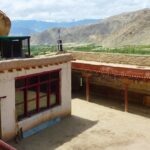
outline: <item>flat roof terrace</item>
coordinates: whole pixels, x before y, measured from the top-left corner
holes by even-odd
[[[82,53],[78,52],[73,54],[75,60],[72,63],[72,69],[75,71],[80,72],[80,76],[85,79],[85,83],[86,99],[88,102],[90,99],[90,81],[94,73],[101,75],[107,75],[119,78],[123,79],[122,80],[122,86],[124,89],[124,110],[128,112],[128,96],[129,86],[132,82],[140,80],[146,82],[149,86],[150,76],[150,60],[149,56],[137,56],[129,55],[111,54],[91,53]],[[146,62],[144,61],[147,60]]]
[[[117,76],[125,77],[129,78],[136,79],[150,80],[150,67],[146,66],[145,67],[143,66],[130,65],[122,64],[107,63],[91,61],[79,60],[74,60],[76,61],[72,61],[72,69],[85,71],[94,72],[102,74],[107,74]]]
[[[130,65],[141,66],[145,66],[150,67],[150,55],[137,55],[125,54],[109,53],[90,52],[72,52],[73,58],[77,60],[93,61],[96,62],[107,63],[120,64]]]
[[[18,70],[22,69],[26,69],[45,66],[51,65],[55,65],[67,62],[72,60],[73,59],[71,55],[68,53],[64,54],[54,55],[53,56],[38,58],[34,58],[18,59],[2,60],[0,62],[0,72],[2,73],[7,70],[9,71],[13,71],[14,69]]]
[[[104,105],[100,105],[97,103],[88,102],[82,99],[72,99],[72,116],[64,119],[58,124],[52,127],[46,129],[39,133],[22,140],[21,142],[17,144],[13,141],[9,143],[19,150],[55,150],[53,149],[62,150],[81,150],[79,149],[86,150],[106,150],[104,149],[111,150],[142,150],[140,149],[149,150],[150,148],[150,121],[149,117],[144,117],[137,115],[129,113],[125,113],[119,110],[110,108]],[[97,99],[97,102],[101,102],[101,99]],[[104,102],[110,102],[105,100],[104,100]]]
[[[72,52],[72,53],[74,60],[73,62],[72,60],[72,69],[82,70],[85,71],[89,71],[99,73],[107,74],[117,76],[125,77],[129,78],[146,80],[150,80],[150,56],[146,55],[147,56],[141,55],[136,55],[118,54],[105,53],[87,52]]]

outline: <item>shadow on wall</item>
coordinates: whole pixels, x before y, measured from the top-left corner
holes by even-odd
[[[97,121],[93,121],[77,117],[78,116],[72,116],[64,119],[58,124],[52,127],[46,129],[28,138],[22,140],[19,144],[15,144],[14,141],[11,141],[10,144],[17,148],[19,150],[54,150],[65,143],[70,141],[70,140],[78,135],[84,131],[88,129],[97,124]]]

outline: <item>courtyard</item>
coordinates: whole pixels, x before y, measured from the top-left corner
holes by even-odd
[[[15,141],[8,142],[19,150],[55,150],[53,149],[62,150],[135,150],[133,149],[139,150],[143,149],[148,150],[150,149],[150,109],[147,107],[142,107],[131,104],[129,106],[129,113],[123,112],[123,106],[116,102],[110,101],[103,99],[99,99],[92,97],[90,102],[85,101],[83,96],[80,96],[80,99],[74,96],[72,103],[72,116],[64,118],[61,122],[54,126],[48,128],[34,135],[24,139],[18,143],[13,142]]]

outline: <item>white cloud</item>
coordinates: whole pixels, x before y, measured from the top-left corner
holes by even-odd
[[[77,20],[81,19],[90,18],[102,18],[117,14],[122,12],[131,11],[144,8],[150,8],[150,0],[113,0],[62,0],[41,0],[43,1],[37,0],[12,0],[8,1],[4,0],[0,0],[0,10],[4,11],[11,19],[25,19],[46,20],[52,20],[63,21],[75,19]]]

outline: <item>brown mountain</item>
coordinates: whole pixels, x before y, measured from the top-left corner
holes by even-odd
[[[89,25],[76,27],[69,28],[65,28],[61,29],[61,36],[64,43],[94,43],[105,46],[110,47],[120,46],[125,45],[135,45],[150,44],[150,9],[144,9],[137,11],[133,12],[125,13],[107,18],[103,20],[96,24]],[[39,34],[33,35],[32,38],[32,44],[52,44],[56,43],[58,35],[57,32],[57,28],[53,28],[45,31]]]

